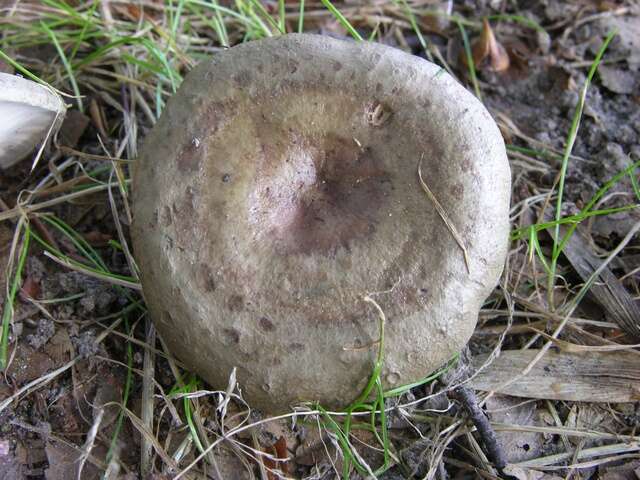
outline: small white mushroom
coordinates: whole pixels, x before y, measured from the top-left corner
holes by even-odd
[[[60,125],[64,116],[66,108],[60,96],[45,86],[18,76],[4,73],[0,73],[0,169],[6,169],[20,161],[50,137]]]

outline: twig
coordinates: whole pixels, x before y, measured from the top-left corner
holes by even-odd
[[[488,458],[501,473],[507,464],[507,459],[503,449],[488,418],[482,409],[479,407],[477,398],[474,391],[470,388],[465,386],[461,386],[453,390],[452,396],[461,403],[477,430],[480,436]]]

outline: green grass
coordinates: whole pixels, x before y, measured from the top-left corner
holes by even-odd
[[[422,33],[421,29],[418,24],[418,22],[414,13],[410,6],[408,4],[406,0],[394,0],[395,3],[400,4],[405,13],[408,18],[412,28],[417,37],[420,44],[427,57],[430,61],[433,61],[432,55],[428,47],[427,42]]]
[[[66,71],[72,87],[80,112],[84,112],[84,107],[81,94],[71,65],[65,53],[60,44],[56,35],[44,22],[40,24],[50,38],[57,51]]]
[[[185,416],[191,437],[198,450],[202,453],[205,451],[204,447],[199,437],[193,416],[192,407],[192,400],[187,396],[183,396],[183,407]],[[199,381],[195,375],[190,374],[187,381],[182,383],[180,382],[176,383],[168,395],[183,394],[188,394],[197,391],[199,387]]]
[[[414,388],[424,385],[437,379],[457,362],[458,355],[448,362],[443,368],[416,382],[386,390],[383,389],[381,375],[384,365],[384,354],[385,328],[386,318],[380,306],[371,297],[365,297],[365,301],[373,305],[379,315],[379,331],[378,348],[370,376],[366,385],[358,397],[342,411],[330,413],[326,408],[317,403],[312,406],[321,414],[321,425],[335,436],[342,452],[343,460],[342,479],[351,479],[352,468],[362,475],[382,475],[390,466],[391,454],[393,447],[389,439],[387,424],[385,399],[401,396]],[[351,438],[352,432],[356,429],[363,429],[372,432],[383,455],[383,463],[373,471],[361,461],[361,456],[355,453]],[[354,422],[354,415],[363,413],[369,415],[368,422]]]
[[[630,204],[620,207],[592,210],[596,203],[614,186],[625,178],[630,177],[632,184],[637,181],[633,172],[640,168],[640,161],[637,161],[614,176],[602,185],[593,196],[585,205],[578,214],[562,217],[558,220],[554,220],[546,222],[542,222],[512,230],[511,239],[515,241],[525,238],[529,238],[532,233],[536,233],[562,225],[571,225],[570,231],[565,234],[558,243],[558,250],[561,252],[575,230],[580,223],[592,217],[601,216],[627,211],[639,208],[639,204]],[[640,192],[636,192],[637,198],[640,201]]]
[[[29,249],[31,230],[28,224],[21,218],[16,228],[15,237],[18,240],[22,235],[22,240],[18,256],[18,261],[10,283],[8,282],[2,317],[2,331],[0,339],[0,370],[4,371],[7,367],[8,357],[8,342],[10,325],[13,319],[16,297],[22,285],[22,277]],[[8,271],[7,279],[12,274]]]
[[[323,5],[329,10],[338,21],[356,41],[363,41],[364,39],[348,20],[333,4],[330,0],[321,0]]]
[[[578,103],[575,110],[565,146],[559,177],[556,201],[554,234],[552,240],[553,244],[551,257],[549,261],[549,271],[547,288],[549,305],[553,310],[554,302],[554,293],[557,267],[557,263],[564,247],[575,230],[576,226],[571,226],[564,239],[560,239],[560,223],[562,215],[562,210],[567,169],[572,150],[576,140],[585,103],[587,92],[590,84],[609,44],[616,34],[616,32],[611,32],[605,39],[598,52],[592,64],[581,92]]]
[[[299,33],[303,33],[304,29],[304,24],[305,4],[305,0],[300,0],[299,15],[298,25],[297,32]]]
[[[44,222],[52,227],[69,240],[77,250],[79,254],[85,258],[87,263],[80,262],[62,252],[50,244],[33,231],[32,237],[40,244],[43,249],[62,261],[94,273],[98,278],[102,277],[105,281],[110,282],[110,280],[122,280],[126,282],[134,283],[138,282],[135,278],[131,276],[112,273],[96,250],[88,244],[86,240],[63,221],[52,215],[44,215],[40,217]],[[125,289],[121,289],[121,292],[128,297],[130,301],[134,301],[132,295]]]
[[[463,45],[469,74],[474,90],[476,97],[482,102],[482,96],[477,78],[476,70],[471,47],[469,40],[468,35],[464,26],[462,22],[456,20],[456,23],[460,32],[463,41]]]

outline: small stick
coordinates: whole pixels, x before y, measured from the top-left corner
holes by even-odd
[[[476,428],[484,446],[488,458],[501,473],[508,462],[503,449],[487,416],[478,404],[478,400],[474,392],[471,388],[464,386],[460,386],[453,390],[452,396],[461,403]]]

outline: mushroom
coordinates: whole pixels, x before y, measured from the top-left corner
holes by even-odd
[[[437,65],[393,48],[373,43],[358,43],[309,34],[294,34],[238,45],[191,70],[147,138],[134,172],[133,241],[148,309],[168,347],[183,363],[217,388],[224,387],[234,366],[246,400],[266,412],[280,412],[301,401],[318,401],[333,408],[347,405],[359,395],[369,378],[377,353],[380,318],[376,307],[363,298],[373,298],[386,317],[382,381],[386,389],[419,380],[451,359],[466,344],[474,329],[480,307],[498,281],[507,252],[510,172],[500,131],[483,105]]]
[[[18,76],[4,73],[0,73],[0,136],[0,168],[6,169],[24,158],[51,135],[62,122],[66,108],[61,98],[52,90],[45,86]]]

